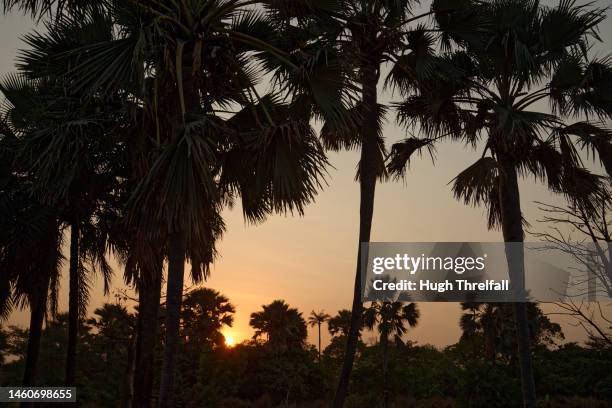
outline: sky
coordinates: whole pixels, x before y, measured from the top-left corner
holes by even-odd
[[[237,309],[234,326],[223,332],[238,342],[249,338],[253,332],[248,324],[250,314],[276,299],[283,299],[307,316],[311,310],[324,310],[331,315],[343,308],[350,308],[356,259],[359,206],[359,188],[354,179],[358,156],[356,152],[329,153],[328,185],[318,195],[315,203],[307,207],[303,217],[277,215],[258,225],[245,224],[239,206],[224,213],[227,231],[218,246],[220,257],[213,266],[211,276],[204,285],[215,289],[227,296]],[[413,160],[404,182],[386,182],[377,186],[371,241],[404,242],[482,241],[487,242],[501,241],[501,232],[487,230],[484,209],[469,207],[453,199],[449,182],[461,171],[478,159],[480,152],[456,143],[444,143],[437,146],[435,165],[427,155]],[[458,303],[420,303],[421,318],[417,327],[409,331],[407,338],[420,344],[431,344],[441,347],[455,343],[460,337],[459,321],[460,309]],[[20,37],[35,27],[29,18],[14,13],[0,18],[0,75],[11,72],[18,49],[24,47]],[[537,221],[542,215],[534,201],[563,204],[562,198],[551,194],[531,179],[521,182],[521,202],[524,214],[534,228],[538,227]],[[600,28],[600,35],[607,44],[595,46],[594,53],[599,56],[612,53],[612,11],[610,17]],[[389,146],[407,136],[405,130],[393,124],[390,114],[383,131]],[[90,312],[104,303],[116,301],[113,295],[103,296],[99,278],[92,289]],[[558,316],[551,316],[552,320],[561,322],[568,341],[584,340],[584,332]],[[60,311],[67,308],[67,266],[65,264],[60,295]],[[15,312],[6,324],[27,325],[27,311]],[[115,268],[114,289],[122,288],[121,268]],[[381,100],[393,101],[399,98],[381,89]],[[612,0],[600,0],[595,3],[601,7],[612,7]],[[315,343],[317,333],[310,328],[309,341]],[[322,334],[324,345],[330,339],[326,331]],[[544,305],[545,310],[553,312],[553,307]],[[374,335],[365,335],[366,340],[371,340]]]

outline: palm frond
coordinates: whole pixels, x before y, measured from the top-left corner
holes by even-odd
[[[405,176],[406,171],[410,164],[411,157],[416,153],[422,156],[422,149],[426,148],[433,161],[433,153],[435,148],[433,139],[422,139],[411,137],[393,145],[391,150],[389,163],[387,165],[387,169],[391,175],[396,178],[400,178]]]
[[[561,61],[553,75],[551,82],[551,103],[554,110],[562,114],[576,117],[582,115],[589,117],[595,116],[603,120],[612,118],[612,56],[592,60],[586,65],[578,55],[572,55]]]
[[[160,230],[175,231],[186,231],[191,240],[195,236],[209,229],[209,224],[212,220],[212,215],[218,196],[213,174],[213,169],[216,164],[213,142],[214,138],[214,126],[209,121],[200,126],[198,132],[185,130],[160,153],[146,176],[135,189],[128,204],[130,224],[137,228],[155,233]]]
[[[612,177],[612,130],[601,124],[592,123],[583,121],[568,125],[559,130],[564,134],[577,136],[580,146],[588,152],[594,159],[597,155],[600,162],[604,167],[609,176]]]
[[[52,76],[64,78],[71,92],[78,94],[91,94],[95,92],[108,93],[118,88],[119,84],[127,84],[144,78],[144,49],[146,42],[144,29],[138,30],[132,35],[122,38],[116,38],[113,29],[114,23],[107,14],[93,12],[83,16],[65,16],[53,25],[48,25],[45,33],[34,32],[25,36],[24,40],[29,48],[20,52],[18,59],[18,67],[31,78],[38,78]]]
[[[322,147],[311,128],[307,117],[301,119],[293,113],[293,106],[281,105],[268,97],[261,100],[260,104],[243,109],[228,121],[228,125],[237,127],[238,140],[234,148],[230,150],[224,160],[221,179],[221,183],[241,197],[244,216],[251,221],[261,221],[270,212],[296,212],[301,214],[305,205],[312,201],[325,182],[325,169],[328,163]],[[266,124],[262,110],[267,111],[272,123]]]
[[[487,203],[491,192],[496,186],[499,173],[498,165],[495,158],[486,156],[481,158],[458,175],[453,180],[453,185],[452,190],[455,198],[461,200],[466,204],[476,206]]]

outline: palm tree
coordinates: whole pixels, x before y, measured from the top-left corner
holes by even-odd
[[[612,114],[612,94],[609,80],[612,76],[612,62],[611,58],[591,59],[586,55],[591,39],[598,39],[595,30],[605,17],[604,10],[586,6],[578,6],[572,1],[562,1],[555,7],[545,7],[534,1],[522,0],[500,0],[484,4],[478,15],[486,21],[482,34],[463,39],[462,49],[445,52],[432,66],[430,80],[421,78],[418,84],[399,72],[395,82],[411,84],[406,88],[417,92],[398,106],[400,120],[409,125],[420,123],[422,131],[431,138],[447,136],[476,145],[483,139],[485,148],[479,160],[456,177],[453,188],[456,197],[474,205],[485,204],[489,210],[489,227],[501,226],[505,242],[523,242],[524,237],[518,180],[518,176],[532,175],[546,182],[553,191],[562,192],[586,205],[601,183],[584,168],[576,150],[582,146],[608,158],[610,132],[589,119],[609,119]],[[514,307],[524,403],[527,408],[535,406],[536,398],[529,344],[529,328],[525,303],[516,303]],[[506,254],[513,287],[520,291],[524,289],[524,267],[522,246],[507,246]],[[553,113],[538,111],[535,103],[548,99]],[[575,123],[567,123],[580,114],[588,120]]]
[[[343,309],[338,311],[336,315],[328,319],[328,329],[329,333],[333,336],[339,335],[340,336],[347,336],[350,330],[351,318],[351,311],[347,309]],[[361,333],[361,327],[360,329],[360,335]]]
[[[317,326],[318,330],[318,359],[321,363],[321,326],[323,322],[329,321],[330,315],[326,314],[323,310],[319,311],[318,313],[312,310],[308,318],[308,324],[312,327]]]
[[[137,408],[150,407],[150,402],[154,381],[155,348],[157,344],[159,323],[159,308],[161,296],[163,257],[158,250],[154,250],[153,262],[148,266],[142,266],[139,270],[137,283],[138,295],[138,312],[136,330],[135,371],[138,375],[134,377],[133,389],[134,393],[132,406]]]
[[[462,330],[461,340],[467,340],[477,337],[484,338],[484,358],[492,363],[496,362],[499,357],[512,364],[516,363],[517,349],[515,327],[512,323],[513,309],[511,303],[479,303],[472,302],[460,304],[464,313],[460,319],[460,326]],[[527,303],[527,310],[531,346],[544,345],[548,346],[555,345],[556,341],[564,338],[560,325],[552,322],[536,303]]]
[[[122,227],[115,235],[124,236],[124,242],[119,245],[122,254],[121,259],[124,266],[124,278],[128,284],[133,284],[138,294],[138,309],[136,329],[135,364],[134,371],[139,374],[134,377],[132,406],[136,408],[150,408],[154,382],[154,368],[156,348],[158,343],[159,318],[164,261],[166,254],[165,240],[163,236],[151,236],[141,229],[126,225],[128,216],[125,205],[129,198],[151,169],[151,158],[156,156],[160,150],[156,140],[149,136],[155,133],[156,114],[154,108],[148,104],[128,103],[124,102],[125,115],[118,121],[126,125],[120,132],[121,138],[125,142],[128,161],[126,181],[118,200],[123,206],[122,220],[114,224]],[[146,94],[151,94],[155,92],[153,83],[149,82],[143,87]],[[151,99],[146,96],[137,99],[146,101]]]
[[[257,340],[264,335],[266,336],[266,343],[273,351],[282,352],[289,349],[303,346],[307,336],[307,327],[301,313],[296,309],[291,307],[282,300],[276,300],[267,305],[262,305],[262,310],[251,314],[249,324],[255,329],[255,333],[252,339]]]
[[[224,337],[220,330],[225,326],[230,328],[233,323],[235,308],[228,298],[217,291],[209,288],[198,288],[188,293],[183,300],[181,315],[182,327],[181,333],[186,344],[192,344],[199,347],[206,343],[221,346],[224,344]]]
[[[90,5],[96,3],[89,0],[2,0],[0,9],[1,8],[4,13],[6,13],[16,10],[29,14],[32,18],[39,20],[45,17],[51,19],[61,15],[63,12],[75,12],[80,10],[84,7],[89,7]]]
[[[330,73],[338,74],[336,84],[328,88],[328,95],[341,101],[347,111],[337,117],[332,116],[324,117],[325,121],[321,134],[324,143],[329,150],[359,149],[360,155],[357,178],[360,184],[359,235],[357,245],[357,257],[353,296],[351,329],[348,334],[344,363],[335,396],[333,406],[342,407],[348,392],[349,379],[355,355],[363,306],[361,302],[361,266],[362,245],[369,242],[372,223],[376,182],[385,178],[385,145],[382,129],[385,120],[386,106],[380,104],[378,90],[381,72],[386,65],[393,63],[400,65],[410,61],[419,66],[424,65],[433,52],[430,42],[429,30],[423,23],[435,10],[417,12],[418,1],[354,0],[341,0],[329,2],[300,2],[299,8],[293,1],[285,2],[273,1],[279,8],[274,17],[285,20],[285,24],[295,23],[294,32],[299,32],[298,42],[300,55],[316,54],[331,60],[323,69]],[[447,4],[443,12],[453,13]],[[318,106],[326,105],[318,99]],[[413,52],[404,54],[408,50]]]
[[[52,79],[28,80],[21,76],[12,75],[0,85],[0,90],[6,97],[11,106],[9,114],[16,118],[21,115],[23,122],[12,121],[19,130],[20,148],[17,152],[17,159],[26,170],[32,174],[31,193],[44,203],[60,210],[60,218],[70,229],[70,254],[69,273],[70,277],[68,349],[66,359],[66,385],[74,385],[76,376],[76,348],[79,322],[85,315],[88,296],[88,272],[101,271],[107,293],[112,272],[106,260],[107,247],[105,237],[96,228],[101,218],[100,203],[110,190],[113,176],[107,172],[105,164],[112,150],[105,137],[103,122],[95,116],[96,106],[81,103],[77,97],[66,97],[59,82]],[[73,42],[79,38],[73,35]]]
[[[328,320],[328,331],[331,336],[330,345],[324,350],[323,354],[331,360],[336,365],[340,368],[342,364],[344,356],[347,337],[350,330],[351,320],[351,310],[346,309],[342,309],[335,315]],[[365,345],[361,339],[363,324],[363,315],[362,317],[358,337],[357,353],[365,349]]]
[[[36,382],[41,337],[44,319],[47,314],[56,312],[57,287],[60,269],[63,258],[61,252],[61,231],[58,220],[59,214],[52,208],[37,200],[30,194],[33,181],[32,174],[27,171],[16,158],[21,147],[21,131],[19,126],[28,116],[25,112],[13,110],[14,106],[10,103],[3,107],[0,122],[0,157],[4,163],[0,171],[0,205],[2,209],[0,221],[0,319],[6,319],[15,306],[30,306],[30,320],[23,382],[24,386],[34,386]]]
[[[97,95],[106,95],[121,90],[136,98],[146,98],[133,90],[142,88],[140,82],[154,82],[153,99],[141,99],[155,113],[153,131],[157,140],[158,150],[146,175],[134,190],[128,205],[127,215],[132,228],[144,231],[150,236],[167,241],[168,262],[166,339],[160,391],[160,406],[170,405],[179,334],[179,314],[182,297],[185,259],[191,260],[193,277],[196,282],[205,277],[216,252],[214,244],[224,228],[219,213],[222,206],[240,194],[246,218],[259,222],[270,212],[301,212],[320,187],[326,160],[308,122],[311,112],[301,113],[302,105],[295,103],[281,103],[277,95],[260,97],[254,85],[263,69],[248,63],[246,57],[262,51],[274,57],[293,70],[300,69],[289,54],[266,43],[265,39],[275,33],[267,19],[255,10],[250,9],[248,1],[222,2],[201,0],[175,7],[117,2],[109,8],[110,16],[105,18],[122,29],[114,30],[109,39],[71,49],[49,47],[57,37],[50,36],[48,41],[39,41],[23,59],[25,68],[32,74],[34,68],[46,70],[48,75],[64,76],[74,92],[86,92]],[[242,107],[229,119],[224,118],[232,105]],[[66,24],[80,24],[82,18]],[[277,160],[280,154],[287,160]],[[159,112],[168,112],[163,118]]]
[[[1,284],[3,292],[0,307],[3,319],[7,317],[13,305],[30,306],[30,317],[28,335],[28,340],[23,378],[23,386],[36,386],[41,337],[45,315],[55,307],[55,301],[60,265],[62,259],[60,249],[60,229],[52,216],[52,212],[42,207],[36,208],[30,205],[19,208],[18,215],[28,218],[17,218],[18,225],[10,226],[2,219],[3,233],[18,232],[9,238],[14,243],[7,243],[3,238],[1,246],[4,254],[0,262],[2,270]],[[2,197],[3,207],[7,204],[16,204],[16,202],[7,202],[7,197]],[[15,212],[5,212],[3,216],[15,215]],[[12,293],[5,293],[5,288],[7,284]],[[37,253],[37,259],[33,259],[32,253]],[[44,224],[36,225],[39,221]]]
[[[484,339],[484,355],[486,360],[494,363],[498,352],[497,347],[498,331],[499,325],[505,323],[504,316],[500,316],[500,310],[497,304],[491,303],[462,303],[461,306],[464,312],[460,319],[460,327],[462,330],[462,339],[468,339],[474,337],[476,334],[481,332]]]
[[[158,323],[158,314],[161,288],[163,255],[159,243],[136,231],[124,231],[121,220],[117,219],[111,225],[115,249],[124,253],[116,253],[125,265],[125,275],[127,284],[134,284],[139,295],[139,309],[136,342],[136,361],[135,370],[140,374],[134,378],[134,405],[141,407],[148,406],[153,384],[153,365]],[[27,41],[36,42],[31,46],[35,50],[60,54],[85,45],[84,32],[88,42],[96,44],[106,41],[112,34],[112,21],[104,12],[110,2],[49,0],[38,1],[20,0],[4,0],[3,4],[5,13],[16,8],[29,14],[36,19],[46,19],[46,29],[55,34],[50,38],[34,34],[27,37]],[[125,136],[121,142],[128,146],[129,166],[121,162],[112,163],[114,173],[127,176],[127,187],[118,200],[122,201],[144,177],[151,164],[147,162],[155,150],[151,145],[149,134],[154,131],[152,126],[140,125],[147,121],[155,123],[150,107],[124,100],[102,105],[105,109],[110,105],[115,109],[118,102],[125,111],[123,115],[112,112],[121,127],[113,132],[117,135]],[[76,327],[75,320],[77,315],[75,311],[79,304],[77,287],[85,282],[74,272],[79,268],[78,258],[79,234],[74,233],[71,242],[71,277],[72,288],[70,302],[72,313],[72,327]],[[68,377],[73,377],[75,370],[75,330],[71,330],[69,353],[67,357]],[[59,66],[47,76],[62,78],[70,69]],[[39,65],[30,76],[44,76],[49,73],[41,72]],[[127,166],[131,169],[129,175],[122,174]],[[78,225],[73,225],[75,232],[79,230]],[[137,116],[136,123],[128,124]]]
[[[119,303],[113,304],[105,303],[102,307],[98,308],[94,311],[94,317],[87,321],[88,325],[94,328],[96,332],[102,338],[111,340],[104,345],[105,352],[109,354],[117,352],[121,348],[125,349],[125,355],[127,358],[123,384],[121,392],[121,401],[119,406],[124,407],[130,407],[133,396],[132,379],[134,375],[134,342],[136,333],[135,328],[135,317],[127,311],[126,307]]]
[[[403,345],[402,336],[406,333],[407,329],[406,324],[410,327],[414,327],[417,325],[420,313],[415,303],[404,304],[401,302],[384,302],[373,302],[364,312],[364,320],[365,326],[371,330],[376,326],[380,336],[380,342],[383,352],[383,384],[384,389],[383,404],[385,408],[389,406],[389,394],[387,381],[388,369],[388,346],[389,338],[392,337],[398,345]]]

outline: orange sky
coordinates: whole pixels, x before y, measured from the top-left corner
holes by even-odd
[[[253,335],[248,323],[250,313],[275,299],[283,299],[307,315],[314,309],[323,309],[330,314],[350,306],[357,245],[358,209],[358,186],[354,179],[357,153],[329,154],[334,168],[329,169],[329,185],[317,198],[316,203],[306,208],[305,217],[275,216],[259,226],[245,225],[239,208],[225,212],[227,231],[219,246],[220,258],[213,268],[211,277],[206,284],[228,296],[237,309],[234,327],[226,331],[238,342]],[[477,159],[480,154],[457,144],[440,144],[435,167],[428,157],[414,160],[404,183],[385,183],[377,187],[372,240],[396,242],[463,241],[501,241],[501,233],[487,230],[483,210],[466,207],[452,198],[449,182],[455,175]],[[458,322],[460,312],[458,304],[420,303],[421,319],[417,328],[410,331],[408,337],[422,344],[427,343],[442,346],[456,342],[460,334]],[[9,72],[16,50],[20,45],[18,38],[33,26],[27,18],[13,15],[0,18],[0,73]],[[521,201],[527,220],[536,228],[539,215],[534,201],[561,203],[559,197],[553,197],[541,186],[535,186],[532,179],[522,183]],[[113,297],[104,298],[99,281],[92,289],[90,311],[107,301],[114,301]],[[405,136],[405,131],[389,123],[385,128],[387,146]],[[602,36],[609,44],[598,49],[598,54],[609,53],[612,42],[612,25],[608,22],[602,28]],[[582,329],[563,324],[568,340],[582,340]],[[16,312],[7,323],[25,325],[27,312]],[[66,308],[67,283],[62,283],[60,309]],[[316,332],[310,328],[310,341],[315,342]],[[601,6],[611,6],[611,0],[597,2]],[[119,286],[122,281],[119,269],[115,281]],[[383,93],[383,99],[393,100],[393,96]],[[325,331],[324,342],[329,338]]]

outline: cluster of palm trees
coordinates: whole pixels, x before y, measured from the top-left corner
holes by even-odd
[[[389,395],[387,387],[388,367],[388,347],[390,338],[398,345],[404,345],[403,337],[407,332],[407,327],[416,327],[420,316],[418,306],[414,303],[383,301],[379,302],[371,302],[368,307],[364,309],[360,318],[359,332],[365,328],[372,330],[376,329],[380,335],[379,340],[383,355],[383,406],[389,407]],[[350,333],[351,312],[347,310],[341,310],[333,318],[322,310],[318,312],[313,310],[308,317],[307,323],[312,327],[317,327],[318,339],[318,359],[321,363],[321,325],[327,321],[329,331],[332,336],[337,335],[346,336]]]
[[[344,406],[362,322],[361,243],[370,242],[376,182],[404,175],[412,155],[446,138],[483,148],[482,157],[454,179],[454,196],[470,204],[488,206],[488,227],[501,227],[505,242],[524,241],[518,177],[532,175],[586,208],[604,181],[584,168],[579,151],[586,148],[610,170],[611,133],[602,122],[612,118],[612,59],[590,57],[589,49],[605,16],[604,10],[564,0],[549,8],[534,0],[433,0],[429,9],[421,11],[416,1],[398,0],[102,0],[2,0],[4,10],[22,10],[45,22],[45,31],[26,35],[27,49],[19,56],[18,73],[3,79],[0,89],[6,100],[0,116],[0,206],[0,316],[7,317],[13,307],[29,305],[32,314],[24,385],[35,384],[37,354],[44,316],[55,311],[63,242],[68,240],[69,286],[69,322],[65,384],[76,384],[78,323],[84,316],[92,273],[101,272],[108,285],[112,271],[106,259],[111,251],[124,264],[124,279],[136,288],[139,297],[133,407],[150,406],[164,262],[167,262],[165,336],[159,407],[171,407],[186,260],[191,264],[191,279],[196,283],[205,279],[216,256],[215,244],[225,229],[220,211],[239,200],[246,220],[259,223],[275,212],[302,213],[325,183],[326,150],[359,149],[360,214],[354,297],[343,365],[333,406]],[[529,330],[525,303],[516,303],[514,311],[525,406],[534,407],[536,399],[529,347]],[[397,121],[422,137],[408,137],[386,152],[383,127],[390,109],[397,111]],[[522,285],[524,271],[521,252],[507,252],[514,285]],[[386,106],[378,101],[381,85],[396,91],[402,101]],[[310,125],[313,118],[324,122],[319,136]],[[549,101],[552,114],[539,109],[538,102]],[[312,324],[320,325],[325,315],[313,316]]]

